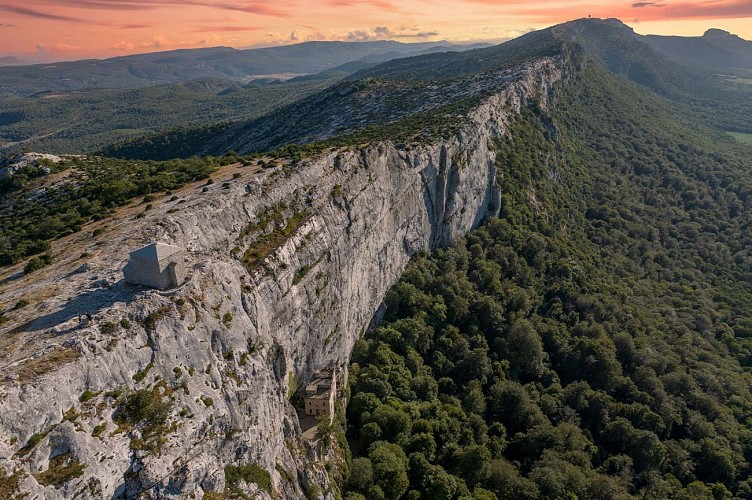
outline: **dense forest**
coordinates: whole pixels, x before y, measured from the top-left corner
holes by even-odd
[[[535,102],[515,121],[508,139],[499,142],[497,162],[502,192],[502,212],[450,248],[417,257],[387,297],[384,321],[356,344],[352,359],[348,421],[354,449],[344,497],[377,499],[670,498],[752,498],[752,255],[751,248],[752,150],[719,133],[680,120],[667,102],[592,64],[558,93],[554,104],[543,112]]]

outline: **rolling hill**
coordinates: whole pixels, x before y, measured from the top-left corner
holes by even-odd
[[[404,55],[441,47],[451,51],[454,46],[446,42],[404,43],[389,41],[368,42],[310,42],[276,47],[253,49],[235,49],[227,47],[218,47],[202,49],[187,49],[126,56],[100,60],[96,59],[25,66],[0,67],[0,87],[3,95],[29,96],[44,91],[60,92],[96,88],[130,88],[182,82],[203,78],[241,79],[247,81],[251,79],[271,75],[289,75],[317,73],[365,57],[386,53]]]

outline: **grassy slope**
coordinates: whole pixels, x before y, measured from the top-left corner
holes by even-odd
[[[730,132],[728,133],[738,141],[745,144],[752,145],[752,134],[746,133]]]

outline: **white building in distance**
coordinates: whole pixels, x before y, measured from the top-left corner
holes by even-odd
[[[130,260],[123,269],[125,281],[132,284],[143,285],[161,290],[177,287],[186,279],[186,271],[184,261],[184,249],[161,243],[153,243],[130,253]]]

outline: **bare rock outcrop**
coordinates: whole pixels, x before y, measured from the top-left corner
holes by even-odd
[[[294,164],[284,163],[252,174],[249,167],[236,169],[243,176],[182,192],[179,202],[162,203],[138,219],[130,217],[109,225],[83,266],[77,256],[59,259],[44,276],[3,292],[8,304],[23,296],[41,296],[36,318],[4,333],[15,358],[6,355],[0,367],[0,465],[31,498],[201,498],[204,493],[230,488],[263,498],[333,498],[331,478],[317,449],[301,440],[299,422],[288,396],[318,369],[347,364],[351,350],[413,254],[449,245],[499,209],[494,143],[528,98],[535,97],[545,106],[554,86],[571,71],[564,59],[546,58],[526,65],[519,78],[503,87],[470,113],[459,135],[423,145],[402,146],[390,142],[332,150]],[[155,239],[187,249],[189,277],[178,289],[162,292],[125,285],[121,271],[130,250]],[[227,479],[227,470],[266,471],[270,485]],[[93,312],[92,322],[78,322],[80,312]],[[67,477],[56,483],[50,470]]]

